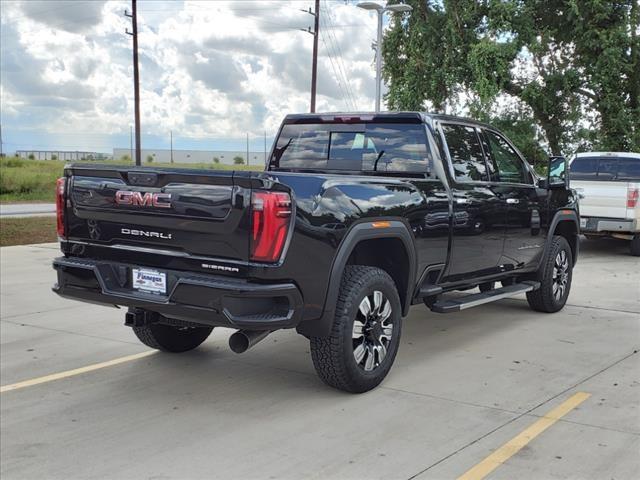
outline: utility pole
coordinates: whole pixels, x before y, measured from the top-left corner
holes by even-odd
[[[133,162],[134,157],[133,154],[133,126],[130,125],[130,158]]]
[[[317,66],[318,48],[319,26],[320,4],[320,0],[315,0],[315,11],[307,10],[300,10],[311,15],[314,17],[314,28],[312,32],[309,28],[308,30],[300,29],[314,36],[313,46],[312,63],[311,97],[310,104],[310,112],[315,114],[316,108],[316,98],[317,76]]]
[[[141,151],[140,128],[140,105],[139,82],[138,51],[138,40],[137,17],[137,0],[132,0],[132,15],[125,11],[125,16],[131,18],[132,24],[132,33],[127,28],[126,33],[133,37],[133,57],[134,79],[134,93],[135,115],[135,127],[136,147],[135,166],[141,166]]]
[[[170,163],[172,164],[174,163],[173,154],[173,149],[172,134],[172,130],[170,130]]]
[[[247,131],[246,136],[246,151],[247,161],[247,165],[249,165],[249,134]]]

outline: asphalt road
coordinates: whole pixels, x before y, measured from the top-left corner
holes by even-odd
[[[405,322],[402,343],[394,368],[381,387],[364,395],[349,395],[326,388],[316,377],[309,356],[308,341],[291,331],[277,332],[243,355],[233,354],[226,345],[230,331],[219,329],[199,350],[181,355],[156,353],[126,357],[148,351],[122,323],[123,311],[61,300],[49,291],[55,277],[48,264],[57,253],[56,246],[25,246],[1,248],[0,372],[2,386],[37,379],[1,394],[0,475],[3,480],[32,478],[63,479],[318,478],[453,479],[478,466],[465,478],[518,479],[636,479],[640,470],[640,299],[640,259],[628,256],[625,241],[601,240],[584,243],[568,307],[554,315],[533,313],[522,298],[505,300],[452,315],[434,315],[421,306],[414,307]],[[75,369],[125,357],[122,361],[79,371]]]
[[[18,218],[23,217],[55,215],[55,210],[56,208],[54,203],[22,203],[18,204],[0,204],[0,217],[11,217]]]

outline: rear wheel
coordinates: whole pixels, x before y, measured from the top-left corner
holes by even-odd
[[[569,295],[571,285],[573,262],[571,249],[566,239],[561,236],[554,236],[550,247],[542,263],[540,273],[539,271],[540,289],[527,293],[527,299],[531,308],[537,311],[551,313],[556,312],[563,308]]]
[[[636,256],[640,256],[640,234],[635,234],[630,243],[630,251],[631,255]]]
[[[320,378],[328,385],[341,390],[354,393],[365,392],[374,388],[384,379],[393,364],[399,345],[402,317],[399,297],[393,280],[385,271],[378,268],[365,266],[347,266],[343,275],[331,333],[328,337],[311,337],[310,342],[313,364]]]
[[[135,334],[140,341],[148,347],[168,352],[178,353],[188,351],[194,349],[207,339],[214,327],[184,327],[155,323],[150,325],[132,327]]]

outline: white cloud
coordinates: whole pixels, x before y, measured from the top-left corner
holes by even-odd
[[[248,131],[259,136],[264,129],[273,134],[285,113],[309,111],[312,36],[299,30],[313,25],[313,17],[301,11],[312,7],[313,1],[139,1],[139,38],[143,135],[165,135],[170,129],[186,137],[236,138]],[[133,117],[133,96],[131,56],[131,38],[123,32],[130,24],[123,12],[131,7],[128,1],[28,1],[2,2],[2,126],[54,133],[76,133],[127,134]],[[372,109],[375,88],[371,45],[376,26],[374,17],[349,3],[323,0],[318,72],[318,111]]]

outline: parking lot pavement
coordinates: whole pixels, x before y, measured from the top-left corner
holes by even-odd
[[[226,345],[230,331],[220,329],[198,350],[181,355],[156,353],[115,364],[102,363],[147,351],[122,324],[123,311],[62,300],[49,291],[55,277],[49,262],[58,253],[55,244],[1,248],[0,321],[0,372],[3,386],[45,377],[43,381],[1,394],[0,475],[4,480],[30,478],[177,478],[320,478],[455,479],[475,467],[493,479],[637,478],[640,471],[640,357],[640,259],[627,255],[627,243],[614,240],[583,241],[568,307],[555,315],[533,313],[522,296],[451,315],[436,315],[416,305],[405,321],[402,343],[394,368],[382,386],[364,395],[348,395],[325,387],[314,375],[307,340],[291,331],[277,332],[243,355],[232,354]],[[82,374],[72,370],[93,365]]]

